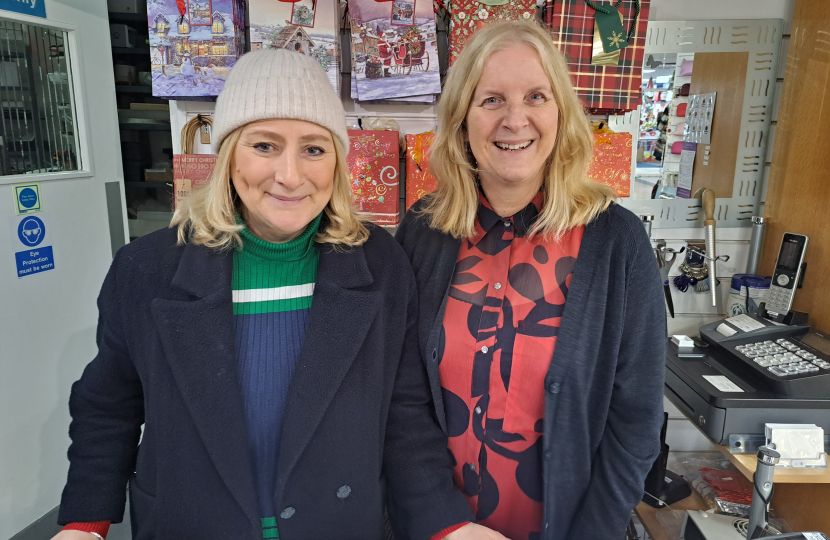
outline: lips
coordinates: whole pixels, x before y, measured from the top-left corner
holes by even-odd
[[[269,196],[275,199],[280,202],[290,204],[299,202],[306,198],[306,196],[291,197],[280,195],[270,194],[269,192]]]
[[[503,142],[494,142],[495,146],[502,150],[513,151],[522,150],[530,146],[533,142],[533,140],[530,140],[519,143],[512,144]]]

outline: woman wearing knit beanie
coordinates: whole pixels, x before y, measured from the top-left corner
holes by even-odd
[[[386,539],[386,497],[394,500],[396,530],[414,540],[449,538],[505,538],[476,524],[463,496],[453,485],[446,438],[431,410],[433,397],[418,348],[415,279],[404,252],[386,231],[359,221],[352,209],[346,157],[348,146],[344,109],[318,64],[306,56],[282,50],[262,50],[245,55],[234,68],[215,107],[213,141],[218,158],[211,182],[178,209],[170,228],[141,238],[118,251],[99,296],[98,354],[72,388],[68,479],[60,506],[61,539],[105,537],[110,523],[121,521],[128,487],[134,539]]]

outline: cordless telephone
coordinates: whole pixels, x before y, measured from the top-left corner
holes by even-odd
[[[776,262],[768,297],[766,301],[766,311],[779,315],[786,315],[791,308],[796,288],[797,288],[803,272],[802,265],[809,237],[803,235],[785,232]]]

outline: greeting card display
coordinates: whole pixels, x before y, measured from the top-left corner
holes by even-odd
[[[320,64],[336,92],[340,96],[340,76],[341,56],[339,41],[337,5],[335,0],[300,0],[293,2],[274,0],[248,0],[248,9],[250,24],[251,50],[274,48],[282,48],[312,57]]]
[[[632,137],[630,133],[616,133],[612,134],[594,134],[594,151],[592,160],[588,170],[588,176],[598,182],[611,186],[620,197],[629,197],[632,165]]]
[[[429,172],[429,151],[435,139],[435,132],[427,132],[419,134],[406,135],[406,198],[405,205],[406,211],[423,196],[436,190],[437,186],[437,179]]]
[[[353,198],[358,214],[365,216],[378,225],[397,225],[399,220],[399,173],[398,169],[399,159],[399,149],[398,132],[384,131],[349,130],[350,148],[347,160],[349,168]]]
[[[351,30],[353,96],[360,101],[421,96],[430,96],[419,101],[432,101],[431,95],[437,94],[441,91],[436,35],[435,17],[431,2],[424,0],[398,0],[379,2],[375,0],[348,0]]]
[[[149,0],[147,4],[153,92],[155,97],[172,98],[204,96],[218,96],[231,69],[245,49],[244,30],[245,0]]]
[[[490,22],[501,20],[536,20],[536,0],[510,0],[502,4],[491,2],[484,3],[473,0],[452,1],[449,40],[449,65],[453,65],[455,60],[468,41],[472,38],[474,33]]]

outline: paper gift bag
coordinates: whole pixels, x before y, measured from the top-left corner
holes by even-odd
[[[588,114],[620,114],[633,110],[642,103],[641,91],[643,56],[649,11],[650,0],[622,0],[617,8],[623,17],[622,25],[627,34],[633,28],[633,33],[626,46],[619,51],[619,61],[614,65],[591,65],[594,47],[595,11],[583,0],[546,0],[543,13],[543,23],[549,30],[554,41],[567,60],[573,84]]]
[[[204,155],[183,154],[179,155],[174,155],[174,204],[176,209],[181,201],[187,197],[195,190],[208,184],[216,163],[217,156],[213,155]]]
[[[340,95],[340,77],[341,55],[339,43],[338,12],[335,0],[300,0],[293,2],[274,0],[248,0],[248,4],[251,50],[274,48],[281,48],[300,53],[315,59],[326,73],[335,91]]]
[[[449,66],[453,65],[455,60],[476,31],[490,22],[498,20],[536,20],[536,0],[510,0],[501,5],[489,5],[473,0],[459,0],[452,2],[451,7],[450,31],[448,36],[449,44]]]
[[[429,157],[429,150],[435,139],[435,132],[428,132],[419,134],[406,135],[406,198],[405,205],[406,211],[417,201],[425,195],[436,190],[437,186],[437,180],[430,172],[428,167]]]
[[[378,225],[397,225],[399,220],[399,149],[398,132],[386,131],[349,130],[350,147],[347,161],[350,173],[351,186],[354,203],[358,214],[365,216]]]
[[[357,99],[361,101],[426,96],[440,93],[441,88],[438,58],[435,16],[432,2],[428,0],[403,0],[387,1],[365,0],[348,0],[349,10],[353,82]],[[428,99],[421,97],[420,102]]]
[[[613,134],[594,134],[594,148],[593,157],[588,169],[588,176],[598,182],[611,186],[620,197],[629,197],[632,165],[632,137],[630,133],[617,133]]]
[[[245,51],[245,0],[182,0],[180,10],[177,0],[148,0],[148,19],[153,93],[155,97],[174,98],[201,96],[218,96],[230,71],[237,60]]]

